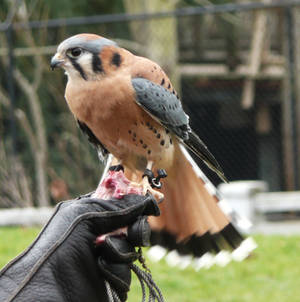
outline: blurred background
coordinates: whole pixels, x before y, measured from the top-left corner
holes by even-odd
[[[17,225],[22,227],[0,227],[0,268],[31,242],[53,211],[44,209],[64,200],[95,190],[102,170],[95,151],[81,133],[64,100],[66,77],[61,70],[51,71],[49,64],[58,44],[69,36],[84,32],[95,33],[112,39],[135,54],[148,57],[160,64],[169,76],[180,95],[185,110],[189,114],[192,126],[219,161],[231,183],[219,185],[219,180],[200,163],[202,169],[237,211],[254,221],[254,236],[259,248],[242,264],[237,259],[225,269],[219,253],[210,264],[196,267],[195,263],[183,270],[180,263],[171,269],[164,261],[150,264],[154,276],[169,301],[255,301],[259,302],[272,301],[299,301],[299,264],[300,201],[300,78],[300,0],[266,0],[260,1],[226,0],[53,0],[0,0],[0,226]],[[134,280],[131,301],[138,301],[141,297],[138,281]],[[23,226],[38,224],[32,229]],[[32,207],[44,207],[39,210]]]
[[[71,0],[60,1],[22,0],[2,0],[0,16],[0,207],[25,206],[47,206],[67,198],[93,190],[97,184],[101,170],[96,153],[79,131],[64,99],[65,75],[60,71],[50,72],[49,61],[59,43],[69,36],[82,32],[96,33],[114,40],[136,54],[148,57],[159,63],[170,77],[180,95],[186,112],[190,115],[192,127],[204,141],[220,163],[230,181],[247,180],[260,180],[266,183],[269,191],[294,191],[299,189],[300,113],[300,81],[299,77],[300,57],[299,33],[300,29],[300,1],[284,1],[168,0],[131,0],[89,1]],[[214,184],[218,185],[218,179],[202,166]]]

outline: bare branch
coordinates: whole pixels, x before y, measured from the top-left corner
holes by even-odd
[[[36,147],[33,151],[33,155],[35,160],[36,173],[36,178],[38,186],[38,199],[41,206],[45,206],[49,205],[49,200],[47,188],[46,170],[47,150],[46,132],[41,110],[39,103],[39,99],[36,91],[27,79],[18,69],[14,69],[14,77],[16,78],[17,82],[25,93],[29,102],[31,112],[33,120],[35,132],[36,132]]]
[[[46,170],[47,152],[47,144],[45,127],[41,109],[39,102],[39,97],[37,91],[42,78],[43,64],[42,56],[36,55],[34,58],[34,78],[32,84],[19,69],[15,68],[13,72],[13,75],[17,83],[23,91],[25,93],[29,106],[33,123],[33,127],[31,127],[29,121],[25,118],[26,116],[19,111],[15,112],[18,119],[22,125],[27,136],[31,147],[35,165],[38,196],[38,203],[42,206],[49,206],[49,194],[47,188],[47,174]],[[35,43],[31,31],[27,30],[23,37],[28,45],[35,48]],[[28,17],[25,8],[23,13],[18,15],[24,22],[28,22]],[[3,35],[0,35],[0,43],[3,45],[7,45],[6,40]],[[7,61],[4,57],[0,57],[4,66],[7,66]]]
[[[29,122],[24,112],[20,109],[16,109],[15,115],[18,119],[22,127],[22,128],[27,136],[31,148],[33,153],[36,152],[37,148],[37,144],[36,139],[33,132]]]
[[[6,107],[9,107],[10,103],[10,100],[6,93],[2,90],[1,85],[0,87],[0,104],[2,104]]]
[[[4,145],[0,143],[0,179],[1,185],[0,189],[1,199],[1,206],[11,207],[12,206],[16,206],[20,207],[27,206],[32,206],[33,204],[29,181],[24,168],[21,162],[18,157],[11,158],[5,151]]]
[[[39,144],[39,148],[43,149],[43,151],[45,151],[47,143],[46,142],[46,135],[44,123],[40,106],[39,105],[39,99],[37,93],[32,86],[25,76],[17,69],[15,69],[14,74],[15,77],[18,83],[22,89],[26,94],[29,102],[31,111],[33,118],[35,129],[37,133]]]
[[[35,137],[29,122],[24,112],[20,109],[16,109],[14,113],[15,116],[20,123],[25,132],[29,140],[30,144],[33,148],[33,153],[35,149],[36,151],[37,145],[36,139]],[[8,97],[1,87],[0,88],[0,104],[7,108],[10,106],[10,101]]]
[[[32,84],[34,89],[36,90],[39,86],[42,77],[43,67],[43,61],[41,56],[36,54],[33,58],[35,63],[34,70],[34,76]],[[23,32],[23,37],[25,40],[27,45],[31,47],[36,47],[36,45],[32,34],[32,30],[29,28]],[[26,23],[27,25],[29,21],[28,19],[28,15],[25,1],[21,4],[24,6],[24,13],[18,15],[22,22]]]
[[[23,0],[17,0],[13,1],[10,1],[9,11],[6,18],[4,22],[0,23],[0,28],[3,32],[4,31],[9,28],[13,20],[19,5],[19,3]]]

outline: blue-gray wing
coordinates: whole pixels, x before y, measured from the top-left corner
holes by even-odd
[[[156,120],[166,128],[168,129],[180,138],[182,143],[186,146],[207,164],[209,168],[216,172],[222,180],[227,181],[219,164],[203,142],[190,128],[188,115],[184,112],[180,100],[172,93],[163,87],[143,78],[135,78],[131,81],[136,94],[136,102]]]
[[[189,123],[189,118],[185,112],[183,111],[181,103],[177,97],[171,92],[160,85],[155,84],[147,79],[141,78],[133,78],[132,81],[133,88],[135,89],[136,95],[136,102],[156,120],[179,137],[184,140],[188,139],[190,130]]]

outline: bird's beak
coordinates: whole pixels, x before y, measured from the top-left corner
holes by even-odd
[[[57,53],[52,57],[51,61],[50,66],[53,71],[54,69],[55,68],[61,66],[64,62],[64,61],[60,54],[58,53]]]

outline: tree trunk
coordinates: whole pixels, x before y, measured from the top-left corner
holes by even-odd
[[[170,78],[177,91],[180,92],[180,80],[178,68],[178,56],[177,33],[177,20],[173,16],[168,18],[157,18],[145,21],[134,21],[130,24],[133,38],[141,44],[146,46],[148,57],[161,65],[161,66]],[[149,1],[145,0],[124,0],[125,7],[127,12],[132,14],[139,13],[152,13],[164,11],[174,10],[178,1],[174,0],[153,0]]]

